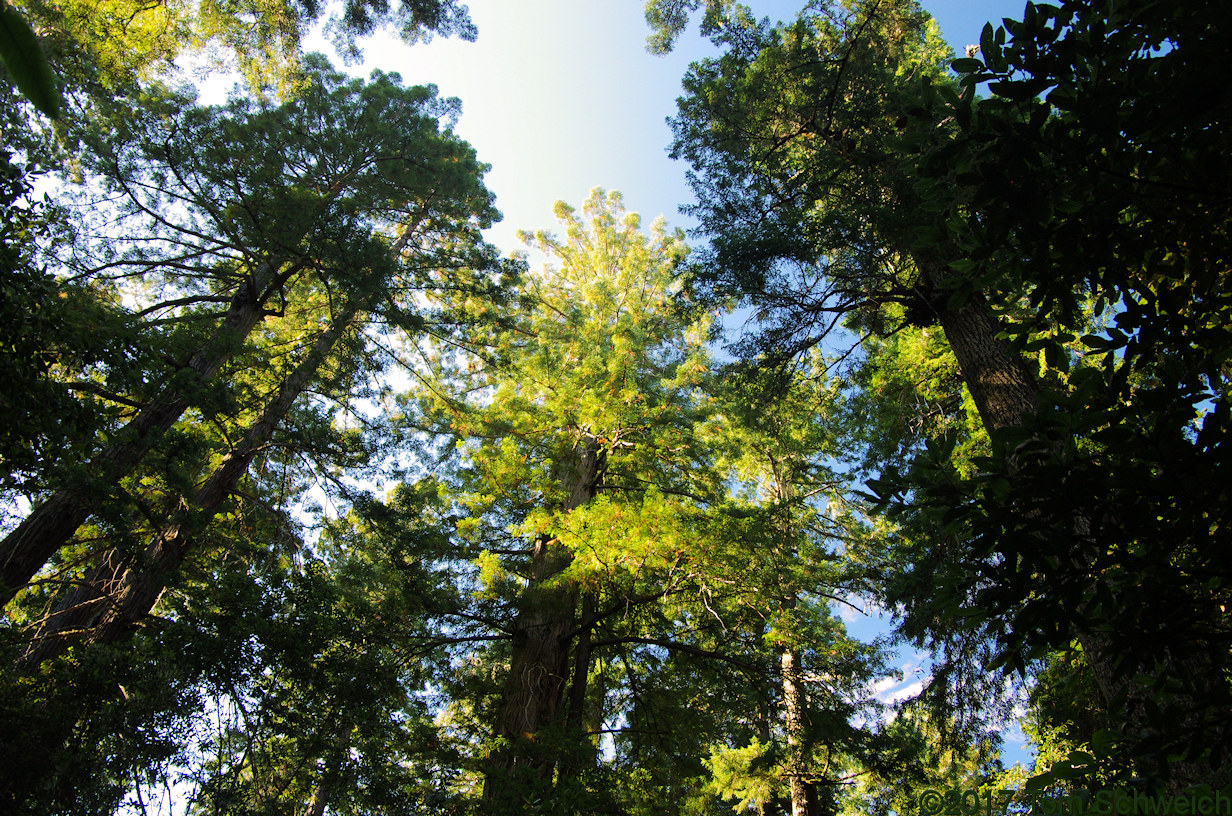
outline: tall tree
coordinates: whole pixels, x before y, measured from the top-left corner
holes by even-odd
[[[44,497],[0,545],[5,602],[18,592],[162,438],[187,409],[218,383],[215,375],[244,349],[250,334],[270,316],[287,312],[287,294],[318,292],[317,307],[337,298],[360,300],[336,308],[366,313],[389,300],[396,314],[409,314],[414,291],[429,286],[431,270],[447,278],[479,228],[494,216],[489,194],[476,182],[482,169],[470,149],[450,134],[438,132],[436,117],[450,110],[429,88],[401,88],[395,77],[383,76],[368,84],[348,80],[317,61],[314,85],[296,100],[277,106],[238,100],[225,107],[204,109],[185,104],[134,118],[131,128],[100,148],[99,170],[120,195],[128,214],[126,238],[103,242],[91,252],[78,244],[64,263],[84,276],[133,276],[151,287],[156,297],[139,312],[182,327],[169,341],[183,356],[156,372],[128,400],[138,410],[91,455],[85,476]],[[396,278],[364,280],[372,240],[385,240],[391,254],[408,259]],[[222,303],[227,311],[210,313],[209,305]],[[358,294],[373,283],[386,290]]]
[[[721,400],[714,427],[716,456],[734,495],[711,511],[719,526],[716,534],[738,558],[710,566],[711,579],[729,585],[725,607],[744,606],[755,616],[758,646],[749,657],[768,663],[772,725],[750,742],[712,746],[708,763],[715,777],[711,785],[731,797],[767,806],[777,799],[796,816],[860,808],[856,790],[919,784],[929,779],[925,756],[946,746],[967,754],[983,734],[954,734],[945,746],[924,727],[929,720],[907,708],[889,715],[870,691],[885,675],[893,658],[884,639],[862,644],[847,633],[841,611],[869,602],[877,589],[864,558],[866,540],[879,537],[866,502],[856,493],[851,475],[865,446],[853,444],[853,435],[867,430],[865,414],[850,412],[851,380],[833,373],[838,363],[815,348],[787,368],[736,363],[718,387]]]
[[[707,371],[707,321],[684,318],[674,307],[679,265],[686,253],[682,237],[657,222],[646,236],[636,215],[625,214],[619,194],[595,190],[579,215],[563,204],[556,205],[566,235],[535,234],[534,245],[557,264],[527,274],[521,288],[522,309],[512,327],[488,339],[493,357],[445,355],[437,358],[434,389],[441,397],[423,399],[427,419],[436,429],[448,426],[458,441],[460,500],[477,518],[472,536],[488,551],[480,557],[492,581],[505,574],[508,619],[498,624],[509,636],[509,661],[491,723],[493,741],[484,765],[484,806],[518,810],[538,801],[568,801],[570,779],[594,760],[594,744],[585,719],[588,680],[594,655],[593,631],[599,622],[618,614],[630,599],[603,590],[605,573],[636,571],[638,563],[669,560],[655,531],[678,504],[690,505],[690,432],[698,410],[696,386]]]
[[[56,609],[40,622],[38,630],[20,663],[27,669],[64,653],[76,643],[111,643],[128,635],[150,613],[169,580],[177,573],[197,537],[238,486],[252,461],[269,442],[307,388],[317,379],[317,374],[356,318],[360,303],[349,303],[308,347],[306,355],[278,387],[272,398],[204,482],[189,496],[184,497],[175,517],[156,535],[144,552],[134,555],[121,546],[108,549],[89,572],[58,601]]]
[[[675,154],[695,165],[698,215],[713,238],[709,271],[717,291],[739,293],[769,316],[769,329],[747,347],[781,355],[820,342],[841,318],[856,333],[884,333],[904,324],[940,325],[983,425],[993,438],[998,464],[980,484],[993,504],[1005,504],[1017,529],[1006,536],[983,525],[978,536],[991,589],[980,597],[1002,610],[1003,632],[1031,641],[1033,632],[1081,640],[1106,701],[1121,711],[1145,754],[1183,747],[1195,758],[1206,750],[1190,738],[1204,731],[1198,701],[1226,696],[1225,674],[1203,636],[1186,637],[1144,659],[1132,655],[1124,638],[1134,628],[1112,611],[1142,575],[1135,547],[1145,546],[1173,565],[1181,552],[1166,536],[1122,548],[1116,512],[1074,501],[1089,494],[1058,475],[1071,469],[1088,436],[1074,416],[1108,419],[1108,412],[1088,413],[1090,399],[1120,400],[1133,380],[1125,368],[1103,393],[1044,376],[1022,356],[1024,341],[1044,336],[1051,366],[1066,358],[1060,326],[1080,327],[1091,318],[1080,309],[1088,292],[1111,304],[1133,292],[1155,303],[1156,289],[1129,283],[1143,278],[1119,256],[1133,246],[1152,253],[1174,244],[1116,224],[1139,207],[1140,186],[1112,204],[1111,217],[1081,225],[1067,216],[1107,200],[1094,186],[1056,185],[1031,199],[1035,209],[1021,207],[1016,184],[1033,191],[1042,166],[1069,180],[1093,138],[1116,159],[1098,178],[1139,178],[1146,140],[1176,148],[1183,125],[1125,139],[1103,106],[1127,95],[1128,84],[1111,97],[1096,89],[1122,66],[1094,44],[1111,35],[1120,53],[1142,72],[1209,64],[1207,26],[1223,18],[1204,8],[1183,16],[1072,3],[1059,13],[1027,12],[1033,22],[1011,27],[1020,46],[987,28],[982,43],[989,70],[973,73],[964,88],[945,74],[946,53],[932,24],[913,2],[810,4],[793,24],[770,29],[737,11],[714,25],[726,55],[694,66],[676,122]],[[1072,255],[1056,246],[1006,240],[1039,216],[1039,235],[1055,241],[1061,222],[1085,231],[1110,252],[1116,271],[1103,278],[1041,273],[1041,264]],[[1077,610],[1065,619],[1005,620],[1023,597],[1025,573],[1097,601],[1046,606]],[[1178,673],[1193,681],[1169,698],[1162,718],[1149,716],[1148,688]],[[1189,784],[1204,781],[1202,764],[1149,761],[1148,770]],[[1207,302],[1187,289],[1192,270],[1182,264],[1166,289],[1180,297],[1178,315]],[[975,83],[993,77],[1004,98],[976,105]],[[1161,415],[1193,422],[1195,401],[1182,399],[1179,412],[1164,407]],[[1179,601],[1187,595],[1183,568],[1171,584]],[[1206,756],[1218,765],[1225,750],[1218,741]],[[1033,103],[1034,94],[1054,87],[1047,104]],[[1203,599],[1204,621],[1217,621],[1213,606]],[[1129,454],[1150,471],[1160,460]],[[1200,139],[1188,160],[1211,151]],[[1163,186],[1176,181],[1148,163]],[[951,495],[938,503],[952,507],[968,501]],[[1044,484],[1069,484],[1063,498]],[[1125,579],[1109,583],[1109,565]],[[960,548],[978,534],[967,527]],[[1196,466],[1211,473],[1214,458]],[[1048,306],[1042,320],[1030,310]],[[1060,402],[1068,413],[1049,413]]]
[[[496,215],[471,148],[439,125],[438,116],[452,109],[426,88],[403,88],[395,77],[379,75],[367,83],[346,79],[318,61],[314,90],[278,107],[236,101],[223,108],[177,110],[160,121],[166,129],[195,128],[196,144],[181,146],[147,120],[133,138],[131,172],[115,174],[135,222],[151,227],[135,248],[105,247],[113,255],[70,258],[86,275],[129,274],[150,284],[151,294],[134,288],[133,324],[139,337],[147,324],[173,326],[168,352],[183,352],[151,370],[157,380],[136,383],[127,401],[135,417],[95,445],[83,480],[62,477],[54,461],[42,465],[59,485],[5,540],[14,555],[29,554],[31,542],[41,542],[55,569],[9,605],[14,622],[28,621],[25,652],[10,687],[20,699],[43,669],[66,676],[60,660],[71,646],[118,644],[146,624],[165,587],[182,575],[186,558],[208,558],[211,524],[221,511],[243,507],[248,466],[284,448],[294,452],[287,459],[312,455],[319,439],[296,437],[287,426],[305,413],[305,399],[345,404],[378,339],[371,326],[387,333],[448,334],[457,321],[424,301],[428,291],[446,292],[450,298],[499,298],[501,283],[478,232]],[[74,710],[70,682],[43,691],[64,696],[43,726],[12,734],[11,750],[51,757],[93,713],[89,697]],[[273,138],[278,152],[261,151],[227,187],[211,160],[226,157],[242,171],[241,147]],[[79,650],[72,655],[82,674],[110,650]],[[56,764],[46,762],[32,781],[56,772]],[[162,169],[136,160],[149,154],[164,161]],[[98,526],[77,531],[92,515]],[[129,168],[115,157],[111,168]]]
[[[1223,277],[1228,250],[1227,199],[1216,191],[1228,172],[1225,135],[1230,96],[1209,79],[1220,52],[1216,34],[1232,23],[1227,10],[1211,3],[1167,10],[1078,1],[1054,8],[1028,4],[1021,21],[984,29],[979,59],[956,63],[968,88],[988,79],[991,96],[956,112],[963,126],[951,149],[924,156],[921,185],[935,202],[937,186],[961,180],[945,209],[954,235],[969,249],[968,277],[986,288],[997,308],[1015,316],[1005,327],[1016,343],[1040,353],[1046,364],[1043,408],[1026,437],[1030,468],[1019,465],[1014,447],[997,448],[981,474],[939,500],[966,508],[973,527],[974,561],[995,587],[976,600],[1005,626],[1007,648],[1027,647],[1034,631],[1075,634],[1107,711],[1128,724],[1122,737],[1139,772],[1180,782],[1227,784],[1231,740],[1221,713],[1229,705],[1225,571],[1227,528],[1218,473],[1226,470],[1227,339]],[[1063,522],[1065,516],[1086,520],[1087,526]]]
[[[777,659],[779,709],[782,765],[792,816],[813,816],[834,810],[836,787],[848,763],[833,756],[818,764],[815,749],[824,740],[829,754],[850,753],[851,718],[871,701],[860,699],[873,668],[860,665],[863,649],[849,639],[828,604],[844,602],[852,587],[842,572],[844,541],[855,520],[846,507],[841,482],[831,470],[841,452],[835,449],[839,389],[826,376],[824,361],[815,353],[798,370],[759,382],[755,368],[735,381],[744,387],[728,388],[719,432],[728,437],[719,446],[722,462],[742,487],[743,498],[763,518],[747,527],[744,537],[751,569],[764,564],[763,580],[753,580],[747,589],[767,613],[765,640]],[[811,679],[831,678],[823,684]]]

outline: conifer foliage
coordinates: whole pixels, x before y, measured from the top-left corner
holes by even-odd
[[[1228,561],[1229,93],[1226,75],[1227,4],[1075,0],[1027,7],[956,61],[915,0],[807,2],[793,20],[773,25],[730,0],[650,0],[651,49],[669,51],[695,11],[720,54],[690,66],[673,125],[673,156],[690,164],[699,241],[628,211],[620,194],[597,189],[578,207],[556,204],[557,230],[521,233],[526,249],[503,258],[481,235],[499,216],[475,151],[451,131],[461,103],[378,70],[360,81],[299,50],[300,37],[326,14],[345,57],[375,28],[393,25],[406,40],[476,32],[454,0],[222,3],[0,1],[0,57],[0,445],[0,811],[6,813],[485,814],[913,814],[926,788],[1029,785],[1061,792],[1131,784],[1148,793],[1228,786],[1232,769]],[[232,62],[246,82],[214,106],[164,84],[170,64],[194,56]],[[1040,752],[1034,770],[1002,768],[996,741],[1017,707]],[[888,611],[895,630],[861,640],[846,622],[868,607]],[[903,643],[927,652],[915,685],[900,675]],[[748,329],[724,338],[724,317],[740,306]]]

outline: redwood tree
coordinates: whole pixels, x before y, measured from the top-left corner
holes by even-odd
[[[520,813],[534,801],[562,806],[580,793],[570,782],[596,762],[597,723],[588,700],[596,628],[632,603],[620,578],[662,568],[672,560],[672,515],[696,503],[692,430],[700,410],[698,384],[708,371],[707,319],[690,319],[673,308],[685,249],[681,235],[657,222],[644,234],[637,215],[625,213],[619,194],[595,190],[580,214],[560,202],[555,209],[566,233],[561,237],[542,232],[525,238],[548,258],[544,268],[527,272],[519,287],[520,308],[508,328],[471,341],[478,353],[439,349],[419,398],[420,426],[452,437],[457,499],[474,519],[459,531],[479,549],[481,596],[494,599],[506,617],[490,619],[509,639],[508,661],[490,719],[491,739],[483,764],[485,805]]]

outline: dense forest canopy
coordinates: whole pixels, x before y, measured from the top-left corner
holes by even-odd
[[[950,814],[932,792],[1016,791],[1007,807],[1120,787],[1156,797],[1232,787],[1232,640],[1228,474],[1232,153],[1224,4],[1097,0],[1028,5],[956,59],[915,0],[807,2],[793,19],[775,24],[730,1],[649,0],[650,50],[668,52],[695,20],[717,49],[685,75],[669,149],[691,168],[693,240],[661,219],[645,225],[615,191],[556,206],[557,229],[521,233],[527,251],[502,254],[481,233],[500,217],[480,156],[454,132],[459,102],[385,72],[354,80],[300,44],[320,24],[349,60],[372,31],[392,27],[407,40],[476,34],[466,8],[450,0],[242,5],[0,0],[0,137],[0,593],[0,806],[6,813],[365,814]],[[230,64],[246,83],[217,105],[167,81],[177,58]],[[932,663],[916,694],[889,701],[903,643],[926,651]],[[894,630],[863,640],[847,629],[850,607],[886,608]],[[1000,735],[1016,721],[1033,742],[1034,767],[1005,767]],[[725,314],[754,314],[745,333],[723,337]]]

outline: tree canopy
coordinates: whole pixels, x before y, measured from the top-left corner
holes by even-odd
[[[911,3],[857,3],[806,10],[795,23],[773,28],[734,14],[714,34],[727,52],[692,69],[676,123],[676,153],[696,167],[697,213],[713,237],[705,274],[715,295],[734,294],[767,311],[771,322],[749,352],[783,356],[832,336],[837,323],[853,334],[884,338],[911,326],[940,328],[992,446],[968,468],[953,458],[955,435],[944,432],[906,475],[882,473],[874,488],[898,511],[933,513],[940,535],[959,535],[957,552],[928,544],[901,563],[930,569],[931,603],[920,607],[921,580],[912,573],[892,597],[930,616],[964,617],[999,645],[999,664],[1022,668],[1049,648],[1082,648],[1107,706],[1126,722],[1121,738],[1140,772],[1190,784],[1208,780],[1226,751],[1222,728],[1200,712],[1219,710],[1227,689],[1219,567],[1223,525],[1210,515],[1221,496],[1191,484],[1166,497],[1189,473],[1218,473],[1226,380],[1201,361],[1224,345],[1197,327],[1218,325],[1223,211],[1187,163],[1217,172],[1221,160],[1202,161],[1214,106],[1175,90],[1205,87],[1220,17],[1204,7],[1177,13],[1085,2],[1027,9],[1023,21],[985,29],[977,57],[952,62],[960,76],[947,75],[930,26]],[[1190,209],[1204,236],[1188,241],[1179,220]]]
[[[1222,78],[1232,10],[1219,5],[1076,0],[1028,5],[956,59],[916,0],[813,1],[779,24],[725,0],[650,0],[650,50],[668,52],[696,15],[718,53],[689,67],[674,118],[671,155],[690,166],[696,238],[626,210],[621,194],[596,188],[580,206],[556,203],[557,230],[523,231],[524,250],[502,255],[482,235],[500,216],[476,152],[453,132],[461,103],[382,71],[354,80],[299,45],[312,26],[324,26],[348,60],[368,34],[391,25],[407,40],[476,33],[465,8],[451,0],[243,5],[0,0],[0,380],[0,660],[0,809],[12,813],[507,814],[901,814],[924,810],[927,790],[1190,792],[1232,785],[1226,436],[1229,428],[1229,92]],[[246,81],[222,104],[202,104],[172,66],[191,56],[234,66]],[[997,751],[1002,732],[1017,719],[1037,751],[1033,768],[1006,768]],[[857,635],[860,609],[884,610],[891,623],[877,635]],[[903,674],[904,647],[923,657],[916,684]]]

